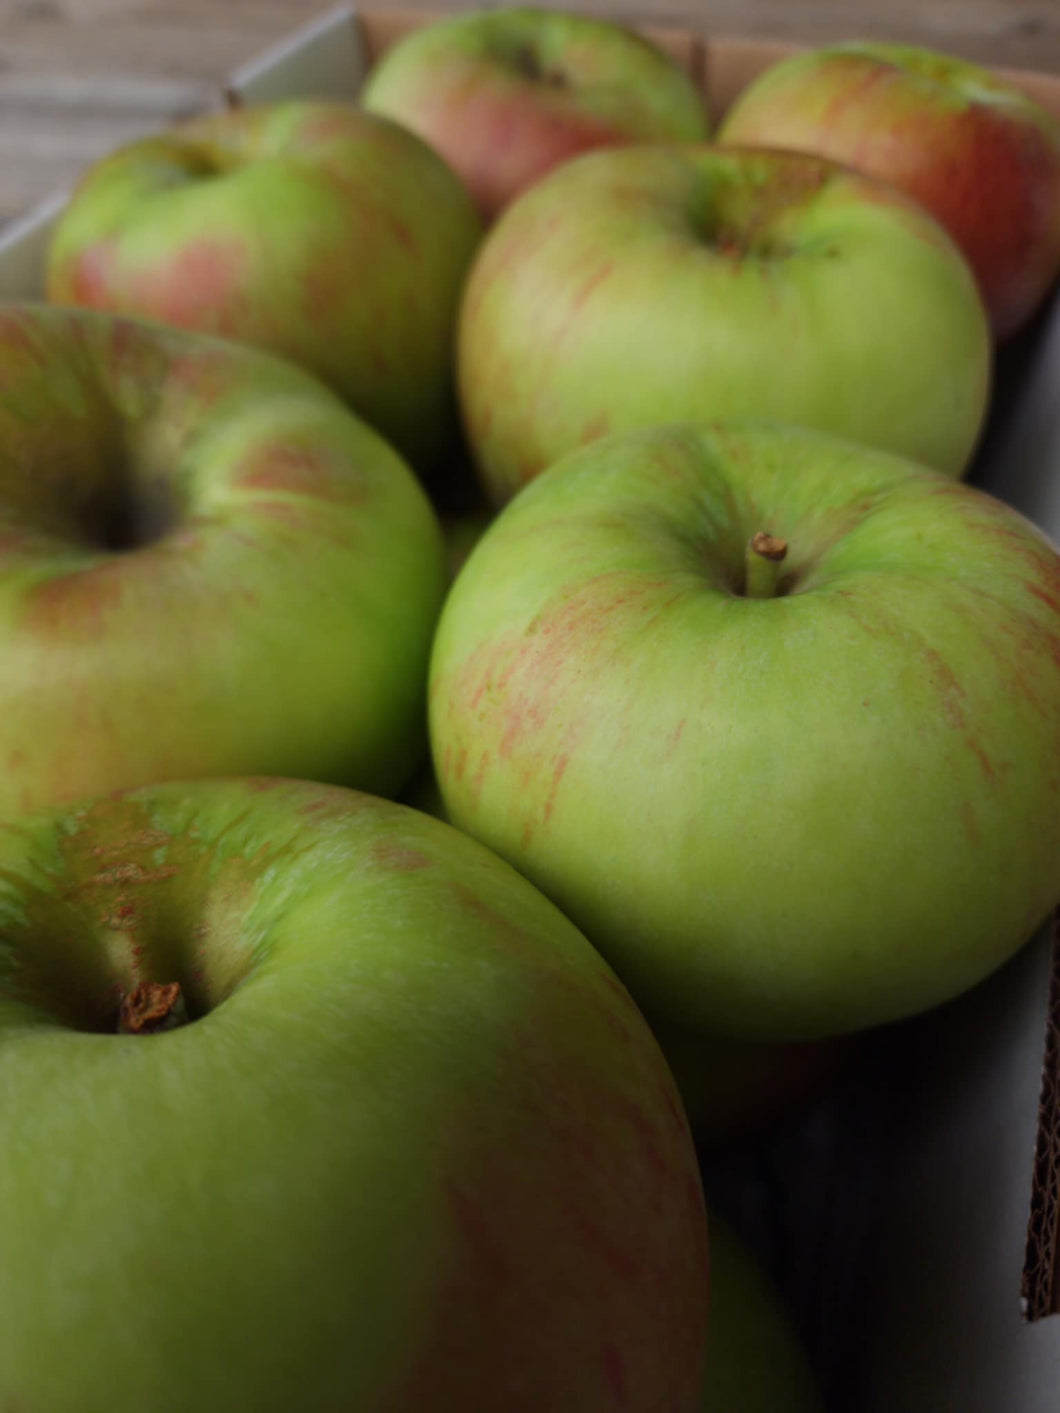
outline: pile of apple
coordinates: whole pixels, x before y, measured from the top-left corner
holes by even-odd
[[[705,1204],[696,1148],[760,1128],[825,1080],[849,1038],[940,1004],[984,979],[1024,944],[1060,896],[1060,556],[1028,521],[963,481],[988,409],[994,347],[1033,317],[1060,270],[1060,126],[1022,95],[971,65],[899,46],[844,45],[787,59],[746,89],[712,137],[703,96],[663,52],[616,24],[516,9],[424,24],[380,60],[357,106],[308,100],[208,115],[117,152],[86,173],[54,232],[45,305],[0,308],[0,1408],[55,1413],[804,1413],[821,1406],[805,1356],[761,1271]]]

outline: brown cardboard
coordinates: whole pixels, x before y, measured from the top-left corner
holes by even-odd
[[[1059,909],[1054,916],[1052,928],[1052,960],[1047,1011],[1045,1052],[1036,1139],[1030,1215],[1021,1289],[1024,1317],[1032,1322],[1060,1312],[1060,913]]]

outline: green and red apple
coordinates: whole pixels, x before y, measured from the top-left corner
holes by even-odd
[[[589,149],[635,142],[696,142],[707,137],[708,121],[703,101],[691,78],[648,39],[608,20],[539,8],[519,7],[459,14],[419,26],[389,48],[370,74],[362,93],[364,107],[404,124],[437,150],[464,181],[487,220],[554,167]]]
[[[480,222],[467,192],[441,159],[407,129],[349,105],[306,101],[237,109],[190,120],[161,134],[136,141],[94,165],[79,183],[58,222],[47,259],[47,292],[51,302],[121,312],[255,344],[292,359],[317,374],[422,470],[437,463],[455,426],[452,389],[452,336],[459,294],[480,234]]]
[[[623,987],[571,923],[503,862],[444,824],[365,795],[298,782],[232,780],[161,786],[31,817],[0,829],[0,1135],[0,1407],[56,1413],[336,1413],[465,1413],[469,1410],[698,1413],[707,1334],[706,1222],[694,1151],[672,1080],[648,1028]]]
[[[711,1267],[711,1310],[707,1349],[707,1380],[700,1413],[823,1413],[823,1403],[816,1376],[783,1297],[751,1249],[728,1223],[710,1210]]]
[[[719,143],[814,152],[893,184],[918,201],[945,226],[971,264],[998,338],[1013,334],[1033,313],[1060,271],[1060,122],[1009,81],[976,64],[918,47],[858,41],[797,53],[768,69],[740,94],[718,133]]]
[[[432,753],[448,819],[498,851],[558,903],[605,955],[658,1026],[775,1041],[814,1040],[910,1015],[956,995],[996,969],[1031,936],[1060,895],[1060,555],[1029,521],[983,492],[907,460],[804,429],[734,424],[653,429],[602,440],[559,462],[524,489],[482,536],[448,595],[434,643],[430,693]]]
[[[679,421],[750,417],[802,424],[906,455],[956,476],[965,469],[985,415],[992,349],[986,317],[969,268],[945,232],[906,197],[824,160],[790,153],[639,147],[589,154],[555,171],[513,205],[486,239],[469,280],[460,318],[458,375],[467,434],[486,486],[502,502],[562,455],[607,434]]]
[[[411,775],[426,748],[425,690],[430,643],[448,578],[443,537],[424,490],[399,456],[322,384],[289,364],[246,346],[90,312],[8,306],[0,318],[0,817],[79,796],[175,778],[257,773],[309,777],[391,794]]]

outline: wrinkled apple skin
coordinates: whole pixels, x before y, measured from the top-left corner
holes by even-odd
[[[426,747],[424,697],[430,643],[447,582],[444,540],[423,489],[399,456],[322,385],[296,368],[245,346],[93,313],[26,307],[0,311],[0,817],[84,795],[174,778],[247,773],[304,776],[390,794],[411,775]]]
[[[949,231],[974,270],[997,337],[1009,337],[1033,314],[1060,270],[1060,122],[1026,95],[983,67],[921,48],[858,41],[790,56],[764,73],[740,95],[717,133],[719,143],[800,150],[836,160],[894,185],[922,204]]]
[[[906,455],[956,476],[964,471],[981,427],[989,391],[991,344],[986,317],[969,267],[939,225],[899,193],[815,157],[703,147],[636,148],[590,153],[555,171],[513,204],[487,237],[469,280],[458,327],[458,378],[467,433],[485,484],[500,503],[559,457],[606,434],[672,422],[753,417],[802,424]]]
[[[469,1410],[696,1413],[706,1337],[706,1222],[694,1151],[668,1069],[631,998],[576,929],[507,866],[458,832],[405,808],[331,787],[263,780],[168,785],[28,819],[0,830],[0,1135],[0,1406],[60,1413],[292,1413],[464,1413]],[[191,1022],[163,1034],[108,1033],[119,996],[141,979],[181,983]]]
[[[305,101],[245,108],[195,119],[122,148],[88,169],[59,220],[47,259],[47,292],[51,302],[109,310],[248,342],[288,357],[321,377],[421,470],[436,465],[454,428],[451,343],[458,296],[481,229],[467,192],[436,154],[404,128],[348,105]]]
[[[695,142],[708,137],[708,118],[701,98],[690,78],[649,41],[610,21],[535,7],[464,13],[419,27],[398,41],[371,71],[361,97],[366,108],[405,124],[439,152],[463,180],[486,218],[493,219],[514,197],[558,165],[589,149],[633,142]]]
[[[431,658],[431,750],[448,819],[506,857],[557,902],[603,952],[657,1024],[767,1040],[808,1040],[870,1026],[936,1005],[982,979],[1025,943],[1060,893],[1060,557],[1029,521],[982,492],[901,459],[799,429],[735,426],[659,429],[604,440],[555,465],[508,505],[472,552],[444,606]],[[789,544],[777,597],[751,598],[741,592],[748,539],[763,528]]]

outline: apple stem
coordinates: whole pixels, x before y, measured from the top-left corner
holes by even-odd
[[[161,983],[147,981],[139,983],[133,990],[124,994],[121,1001],[118,1020],[118,1033],[133,1035],[151,1034],[175,1028],[187,1021],[186,1009],[179,982]]]
[[[781,565],[786,556],[788,547],[786,542],[765,532],[757,532],[748,543],[745,558],[745,576],[744,593],[746,597],[760,599],[775,597]]]

